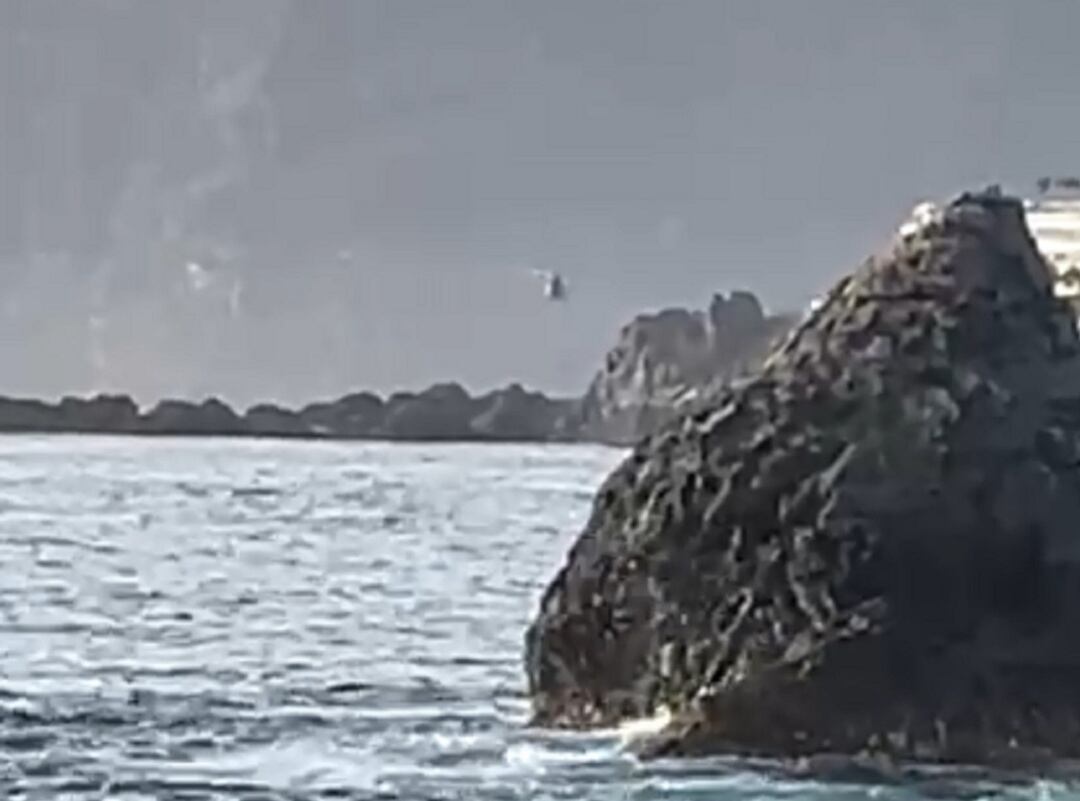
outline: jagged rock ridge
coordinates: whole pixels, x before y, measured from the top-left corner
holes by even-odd
[[[669,710],[673,721],[642,749],[647,753],[740,752],[775,756],[867,752],[924,760],[989,762],[1080,754],[1080,529],[1080,345],[1070,312],[1052,295],[1050,276],[1025,227],[1020,202],[992,193],[961,196],[840,283],[753,376],[644,440],[600,488],[590,520],[548,589],[526,638],[526,669],[537,723],[586,728]]]
[[[788,315],[767,315],[755,295],[737,290],[728,297],[715,294],[706,313],[670,308],[654,314],[641,314],[622,329],[617,342],[594,377],[583,399],[581,428],[587,438],[620,444],[631,444],[671,417],[683,403],[696,399],[700,393],[758,366],[772,341],[794,323]]]

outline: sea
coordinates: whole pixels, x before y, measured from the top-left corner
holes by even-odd
[[[1080,788],[1044,779],[907,782],[810,780],[732,759],[637,761],[617,731],[576,734],[530,729],[522,668],[523,634],[541,593],[585,520],[596,486],[623,455],[619,450],[584,446],[432,445],[197,439],[12,436],[0,439],[0,799],[298,800],[303,799],[771,799],[1080,798]]]

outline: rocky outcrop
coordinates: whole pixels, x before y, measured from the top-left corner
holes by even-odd
[[[227,436],[233,436],[245,433],[245,427],[239,415],[226,404],[216,399],[209,399],[199,404],[178,400],[166,400],[161,402],[139,420],[138,432],[145,433],[176,435]]]
[[[1050,277],[1025,228],[1021,203],[992,192],[961,197],[924,220],[834,289],[749,378],[672,421],[643,442],[600,488],[589,521],[547,591],[527,636],[526,669],[537,724],[586,728],[664,712],[671,721],[640,748],[650,754],[724,752],[784,756],[831,752],[959,762],[1005,762],[1080,754],[1080,362],[1080,345],[1070,312],[1052,295]]]
[[[347,395],[335,401],[308,405],[300,411],[299,415],[303,422],[312,432],[324,435],[348,438],[360,438],[372,435],[381,425],[385,411],[385,405],[380,397],[372,393],[362,392]]]
[[[134,401],[126,396],[100,396],[89,399],[65,398],[56,405],[37,400],[0,398],[0,432],[120,433],[189,436],[241,436],[299,438],[414,440],[419,441],[542,441],[571,439],[575,402],[551,398],[514,385],[475,398],[457,384],[438,384],[419,393],[397,393],[384,400],[370,393],[355,393],[333,401],[311,404],[297,411],[269,403],[256,405],[240,415],[221,400],[211,399],[199,403],[168,399],[142,413]]]
[[[288,438],[299,437],[311,437],[316,435],[316,429],[305,419],[303,415],[275,404],[264,403],[253,406],[244,413],[242,423],[243,428],[246,432],[260,436]]]
[[[470,422],[470,428],[474,435],[490,440],[523,440],[538,441],[575,439],[578,433],[573,427],[578,404],[574,401],[553,399],[537,392],[530,392],[517,383],[485,396],[478,401],[479,410]]]
[[[470,422],[477,410],[473,398],[457,383],[436,384],[421,393],[400,393],[391,397],[388,402],[380,433],[390,439],[461,440],[473,438]]]
[[[100,395],[89,399],[66,397],[54,405],[39,400],[4,398],[0,397],[0,432],[53,432],[60,431],[83,432],[109,431],[119,433],[130,433],[139,426],[139,412],[135,402],[125,396]]]
[[[60,430],[64,421],[57,408],[41,401],[29,399],[3,398],[0,402],[0,430],[12,432],[46,432]]]
[[[91,432],[105,430],[120,432],[131,432],[137,429],[140,423],[138,407],[131,398],[123,396],[100,395],[89,400],[71,397],[63,398],[57,408],[61,428]]]
[[[418,394],[400,393],[390,397],[386,403],[382,424],[377,430],[378,435],[387,439],[453,440],[464,441],[546,441],[571,439],[575,434],[572,416],[576,409],[574,402],[550,398],[540,393],[527,391],[517,383],[474,399],[460,385],[448,383],[436,385]]]
[[[706,313],[673,308],[637,317],[623,328],[616,344],[593,379],[582,402],[580,427],[583,438],[619,444],[632,444],[675,414],[680,406],[716,385],[758,366],[772,341],[794,323],[790,317],[767,315],[756,297],[752,293],[736,291],[729,296],[715,295]]]

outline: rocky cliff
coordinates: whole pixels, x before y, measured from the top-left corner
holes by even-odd
[[[706,312],[672,309],[638,316],[621,330],[617,342],[594,377],[583,399],[580,424],[582,437],[617,444],[632,444],[672,416],[680,405],[757,366],[774,339],[793,325],[791,317],[767,315],[755,295],[737,290],[728,297],[715,295]]]
[[[1080,529],[1080,345],[1071,313],[1052,295],[1050,275],[1027,233],[1020,203],[992,192],[961,197],[915,226],[841,283],[747,380],[666,425],[641,443],[598,491],[591,518],[546,592],[527,637],[526,668],[537,723],[584,728],[665,712],[671,722],[641,749],[648,754],[733,752],[782,756],[835,752],[960,762],[1011,762],[1080,754]]]

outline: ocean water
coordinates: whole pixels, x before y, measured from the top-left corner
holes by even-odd
[[[1064,783],[1030,780],[1008,785],[980,780],[894,784],[813,782],[732,760],[637,762],[622,749],[615,733],[555,734],[527,729],[521,666],[522,635],[540,592],[586,517],[593,489],[622,454],[591,447],[408,445],[59,437],[0,438],[0,799],[745,799],[1080,798]]]

